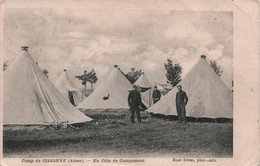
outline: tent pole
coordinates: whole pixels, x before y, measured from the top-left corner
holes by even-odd
[[[82,94],[81,102],[82,100],[83,102],[84,91],[83,89]]]
[[[149,107],[151,107],[151,87],[149,90]]]

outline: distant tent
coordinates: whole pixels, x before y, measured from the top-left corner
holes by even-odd
[[[48,125],[66,123],[70,124],[81,123],[86,122],[92,119],[86,116],[70,104],[61,94],[54,86],[50,81],[43,73],[39,67],[34,61],[30,55],[28,51],[28,47],[22,47],[22,51],[21,55],[17,57],[15,61],[10,65],[4,73],[3,100],[3,125]]]
[[[157,83],[154,85],[158,87],[156,88],[161,91],[164,91],[165,90],[163,85],[159,83]]]
[[[169,83],[168,83],[164,85],[164,89],[168,91],[170,91],[172,89],[172,85]]]
[[[142,90],[141,92],[142,100],[142,101],[147,108],[151,106],[152,102],[152,85],[143,73],[134,84],[140,86]]]
[[[202,56],[200,60],[187,75],[178,85],[182,85],[183,89],[186,93],[189,99],[188,103],[186,107],[186,115],[191,117],[200,118],[204,117],[207,118],[233,118],[233,93],[212,69],[206,60],[206,56]],[[147,110],[149,112],[167,115],[177,115],[176,108],[175,100],[177,91],[177,88],[174,88],[156,104],[151,107]]]
[[[69,77],[66,69],[65,68],[62,74],[57,80],[55,84],[56,87],[67,100],[68,101],[73,105],[75,106],[79,104],[81,100],[82,92],[80,92],[80,90],[75,87]]]
[[[161,93],[161,95],[164,95],[166,94],[171,90],[168,88],[167,87],[170,87],[168,86],[167,85],[166,89],[164,84],[156,83],[155,82],[155,86],[157,86],[157,88]]]
[[[132,85],[122,73],[117,66],[116,64],[115,66],[111,72],[104,81],[99,84],[95,90],[91,93],[89,97],[88,97],[80,103],[77,107],[77,108],[90,109],[116,109],[129,108],[127,99],[128,97],[129,92],[128,90],[132,88]]]

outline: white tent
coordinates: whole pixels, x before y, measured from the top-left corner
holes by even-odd
[[[80,92],[80,90],[75,87],[69,77],[66,69],[65,68],[62,74],[57,80],[55,83],[55,85],[56,87],[67,100],[69,102],[75,106],[79,104],[81,100],[82,92]]]
[[[43,73],[39,67],[34,61],[30,55],[28,51],[28,47],[22,47],[22,53],[16,59],[7,69],[4,73],[3,100],[3,125],[47,125],[65,123],[72,124],[77,123],[81,123],[86,122],[92,119],[86,116],[70,104],[61,94],[55,87],[51,82]]]
[[[149,81],[143,73],[134,84],[137,85],[146,90],[147,91],[141,92],[142,100],[142,101],[146,107],[150,107],[152,103],[152,85]]]
[[[210,66],[206,60],[206,56],[202,56],[200,60],[179,84],[182,85],[183,89],[186,93],[189,99],[188,103],[186,107],[186,114],[187,116],[199,118],[199,117],[216,118],[233,118],[233,93],[226,85],[216,74]],[[178,91],[175,86],[167,95],[162,97],[160,101],[148,109],[147,111],[150,112],[168,115],[177,115],[175,100],[177,91]]]
[[[128,96],[129,92],[128,90],[132,88],[132,85],[122,73],[116,64],[115,66],[111,72],[104,81],[102,81],[92,93],[84,100],[77,106],[78,108],[89,109],[116,109],[129,108],[128,103]]]
[[[157,86],[157,89],[161,92],[161,96],[162,95],[168,94],[167,93],[169,90],[169,88],[165,88],[165,84],[155,83],[155,86]]]

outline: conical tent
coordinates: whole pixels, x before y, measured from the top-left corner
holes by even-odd
[[[75,106],[79,104],[80,102],[80,96],[81,98],[80,92],[81,94],[80,90],[75,87],[69,77],[66,69],[65,68],[62,74],[57,80],[55,83],[55,85],[56,87],[67,100],[69,102],[73,105]]]
[[[186,116],[194,117],[198,118],[202,117],[211,118],[233,118],[233,94],[232,92],[221,79],[220,79],[207,62],[205,56],[203,56],[198,63],[187,75],[178,85],[182,85],[182,88],[186,93],[189,99],[186,108]],[[167,115],[177,115],[175,99],[176,99],[177,88],[175,87],[165,96],[157,103],[151,107],[146,111],[156,113]]]
[[[128,90],[132,88],[132,85],[122,73],[119,68],[116,65],[106,79],[99,84],[95,90],[91,93],[89,97],[88,97],[84,100],[77,106],[78,108],[89,109],[116,109],[129,108],[128,103],[128,96],[129,92]]]
[[[134,84],[139,86],[143,89],[145,90],[142,92],[141,93],[142,101],[146,107],[150,107],[152,102],[151,100],[152,96],[151,98],[152,94],[151,95],[152,91],[152,85],[149,81],[143,73]]]
[[[134,84],[144,88],[151,88],[152,86],[152,85],[149,81],[145,75],[146,74],[142,74],[137,80]]]
[[[15,61],[10,65],[4,73],[3,100],[3,125],[49,125],[53,124],[66,123],[70,124],[87,122],[92,119],[86,116],[70,104],[61,94],[54,86],[50,81],[43,73],[40,68],[36,64],[30,55],[28,51],[28,47],[22,47],[22,51],[21,55],[17,57]]]

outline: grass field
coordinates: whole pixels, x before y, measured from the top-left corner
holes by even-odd
[[[77,128],[71,127],[64,129],[55,129],[48,127],[40,129],[33,129],[14,130],[5,128],[3,134],[3,157],[85,157],[164,157],[232,157],[233,153],[233,123],[196,123],[190,122],[186,125],[179,124],[174,121],[157,118],[149,118],[148,113],[142,112],[142,124],[137,123],[131,124],[128,110],[112,111],[92,111],[88,110],[83,112],[87,115],[96,120],[83,125]]]

